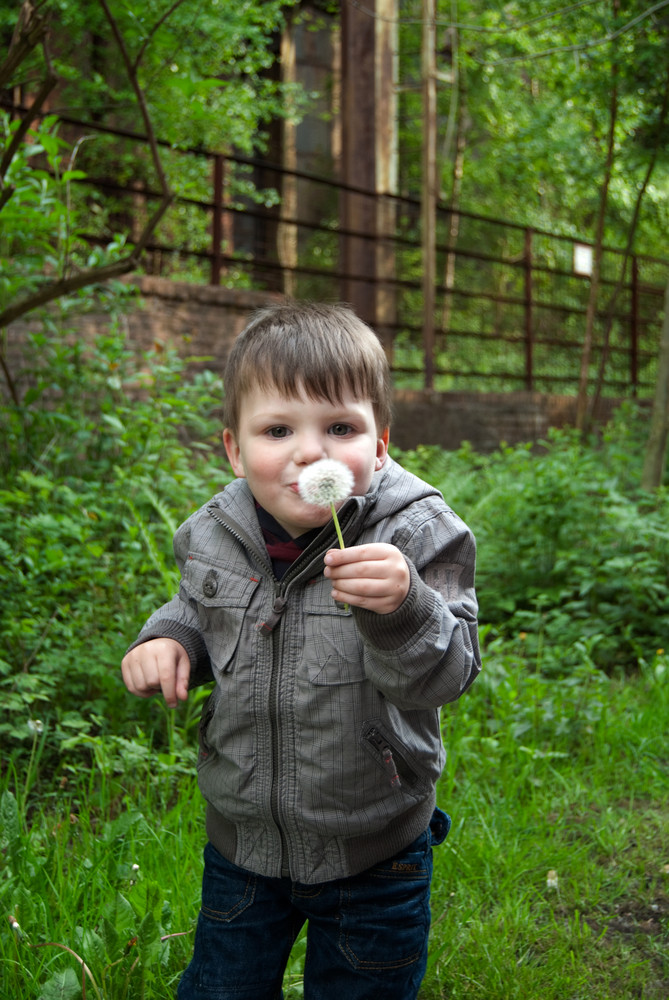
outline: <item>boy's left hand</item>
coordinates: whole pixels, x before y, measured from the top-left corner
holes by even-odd
[[[388,543],[372,543],[343,549],[330,549],[325,556],[325,576],[331,580],[333,585],[332,596],[336,601],[367,609],[380,614],[389,614],[400,606],[408,594],[410,583],[410,573],[407,563],[399,549]]]

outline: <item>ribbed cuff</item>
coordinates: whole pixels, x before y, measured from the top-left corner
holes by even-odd
[[[365,639],[377,649],[388,650],[398,649],[411,639],[427,622],[433,614],[435,606],[435,596],[432,590],[421,580],[415,567],[407,560],[410,572],[410,586],[406,598],[397,610],[388,614],[381,614],[358,608],[353,609],[356,622]]]

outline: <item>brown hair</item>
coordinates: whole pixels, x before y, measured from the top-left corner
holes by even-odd
[[[297,302],[268,307],[255,314],[234,343],[226,364],[224,376],[225,397],[224,422],[233,434],[237,434],[242,397],[253,388],[276,389],[287,397],[297,397],[303,390],[311,399],[325,399],[338,404],[347,390],[357,399],[369,400],[373,407],[377,428],[380,432],[389,426],[391,415],[391,391],[389,365],[381,343],[373,330],[346,305]]]

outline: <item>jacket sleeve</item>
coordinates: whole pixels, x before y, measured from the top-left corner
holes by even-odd
[[[156,638],[170,638],[179,642],[187,652],[190,661],[191,669],[189,680],[189,689],[214,680],[209,655],[201,633],[197,608],[181,586],[178,593],[168,602],[153,613],[142,628],[136,641],[129,647],[128,651],[143,643]],[[190,544],[191,526],[190,519],[180,526],[174,537],[174,554],[180,573],[182,573]]]
[[[433,708],[455,700],[469,687],[479,672],[481,667],[477,623],[478,605],[474,587],[476,550],[474,536],[461,519],[441,502],[430,501],[427,505],[419,505],[391,540],[403,553],[410,569],[410,589],[402,605],[394,613],[382,615],[356,607],[353,612],[365,646],[365,668],[368,679],[396,706],[403,709]]]

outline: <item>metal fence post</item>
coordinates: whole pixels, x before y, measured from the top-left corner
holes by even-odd
[[[631,286],[630,323],[630,373],[631,393],[633,397],[637,397],[638,383],[639,319],[639,266],[637,257],[633,254],[632,259]]]
[[[214,155],[213,175],[213,204],[212,237],[211,271],[210,284],[219,286],[222,266],[222,228],[224,157],[219,153]]]
[[[525,230],[524,253],[524,304],[525,326],[525,384],[528,391],[533,390],[533,345],[534,341],[533,320],[533,303],[532,274],[533,252],[532,244],[533,230],[527,226]]]

